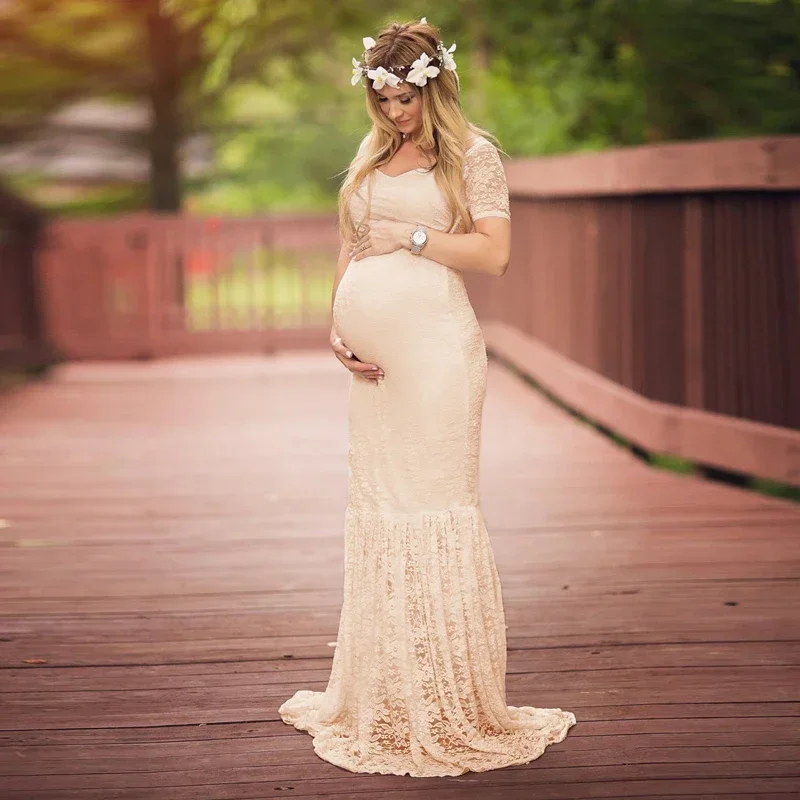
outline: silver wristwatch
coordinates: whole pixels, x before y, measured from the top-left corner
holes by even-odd
[[[421,226],[417,226],[411,233],[410,237],[411,247],[410,249],[413,254],[419,254],[428,241],[428,237],[426,229]]]

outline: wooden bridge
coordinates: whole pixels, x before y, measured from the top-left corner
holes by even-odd
[[[70,365],[3,398],[0,408],[0,503],[2,523],[0,782],[2,800],[236,800],[247,798],[424,798],[432,791],[445,800],[469,798],[790,798],[800,792],[800,616],[800,510],[795,504],[652,468],[546,400],[513,372],[492,358],[484,421],[481,494],[504,588],[509,640],[508,702],[572,709],[579,720],[567,739],[527,766],[445,779],[355,775],[317,759],[308,736],[280,722],[276,708],[298,688],[323,689],[329,673],[341,599],[343,514],[347,477],[346,403],[348,374],[331,355],[307,351],[264,358]]]
[[[334,228],[330,219],[182,220],[144,217],[45,225],[33,276],[27,251],[14,233],[0,242],[0,360],[21,362],[45,348],[63,362],[42,379],[0,395],[0,792],[2,800],[234,800],[249,798],[420,798],[434,791],[443,799],[787,798],[800,795],[800,505],[648,465],[636,453],[686,459],[708,475],[799,483],[800,459],[800,139],[787,138],[665,147],[509,164],[515,255],[504,279],[465,275],[490,350],[490,374],[483,430],[481,496],[503,583],[509,630],[508,702],[569,708],[579,719],[567,738],[528,766],[435,780],[352,774],[317,759],[309,736],[280,723],[276,708],[298,688],[325,688],[341,605],[343,517],[347,483],[346,372],[326,348]]]

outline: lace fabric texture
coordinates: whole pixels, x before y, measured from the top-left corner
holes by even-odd
[[[465,154],[465,167],[464,176],[467,202],[473,220],[494,216],[510,219],[510,207],[506,177],[498,151],[489,141],[481,137]]]
[[[280,708],[284,720],[314,735],[314,750],[323,758],[350,771],[433,776],[455,775],[527,762],[538,757],[549,744],[561,741],[576,718],[558,708],[508,707],[505,700],[506,635],[500,584],[485,523],[479,508],[469,506],[412,514],[365,511],[350,505],[346,512],[345,596],[331,676],[326,692],[300,691]]]
[[[337,332],[360,360],[381,365],[386,375],[378,385],[352,374],[349,395],[349,486],[345,518],[345,566],[344,595],[331,673],[325,691],[300,690],[279,707],[282,720],[312,734],[314,751],[323,759],[351,771],[431,777],[489,770],[538,759],[548,745],[563,740],[577,718],[563,709],[507,706],[505,693],[506,629],[500,582],[478,494],[481,418],[485,395],[487,360],[484,340],[459,271],[404,250],[350,262],[337,290],[332,313]],[[369,219],[398,219],[448,230],[449,209],[431,173],[414,171],[393,177],[374,172]],[[465,154],[465,187],[472,216],[508,216],[508,196],[499,155],[489,140],[479,139]],[[352,200],[354,217],[367,207],[361,188]]]

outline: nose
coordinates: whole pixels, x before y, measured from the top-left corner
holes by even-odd
[[[393,121],[402,117],[402,109],[397,106],[393,106],[389,113],[390,117]]]

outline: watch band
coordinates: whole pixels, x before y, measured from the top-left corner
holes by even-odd
[[[410,235],[411,246],[410,251],[414,254],[418,255],[427,243],[427,230],[422,226],[418,226],[413,229]],[[425,241],[418,245],[414,240],[415,234],[418,232],[422,232],[425,236]]]

